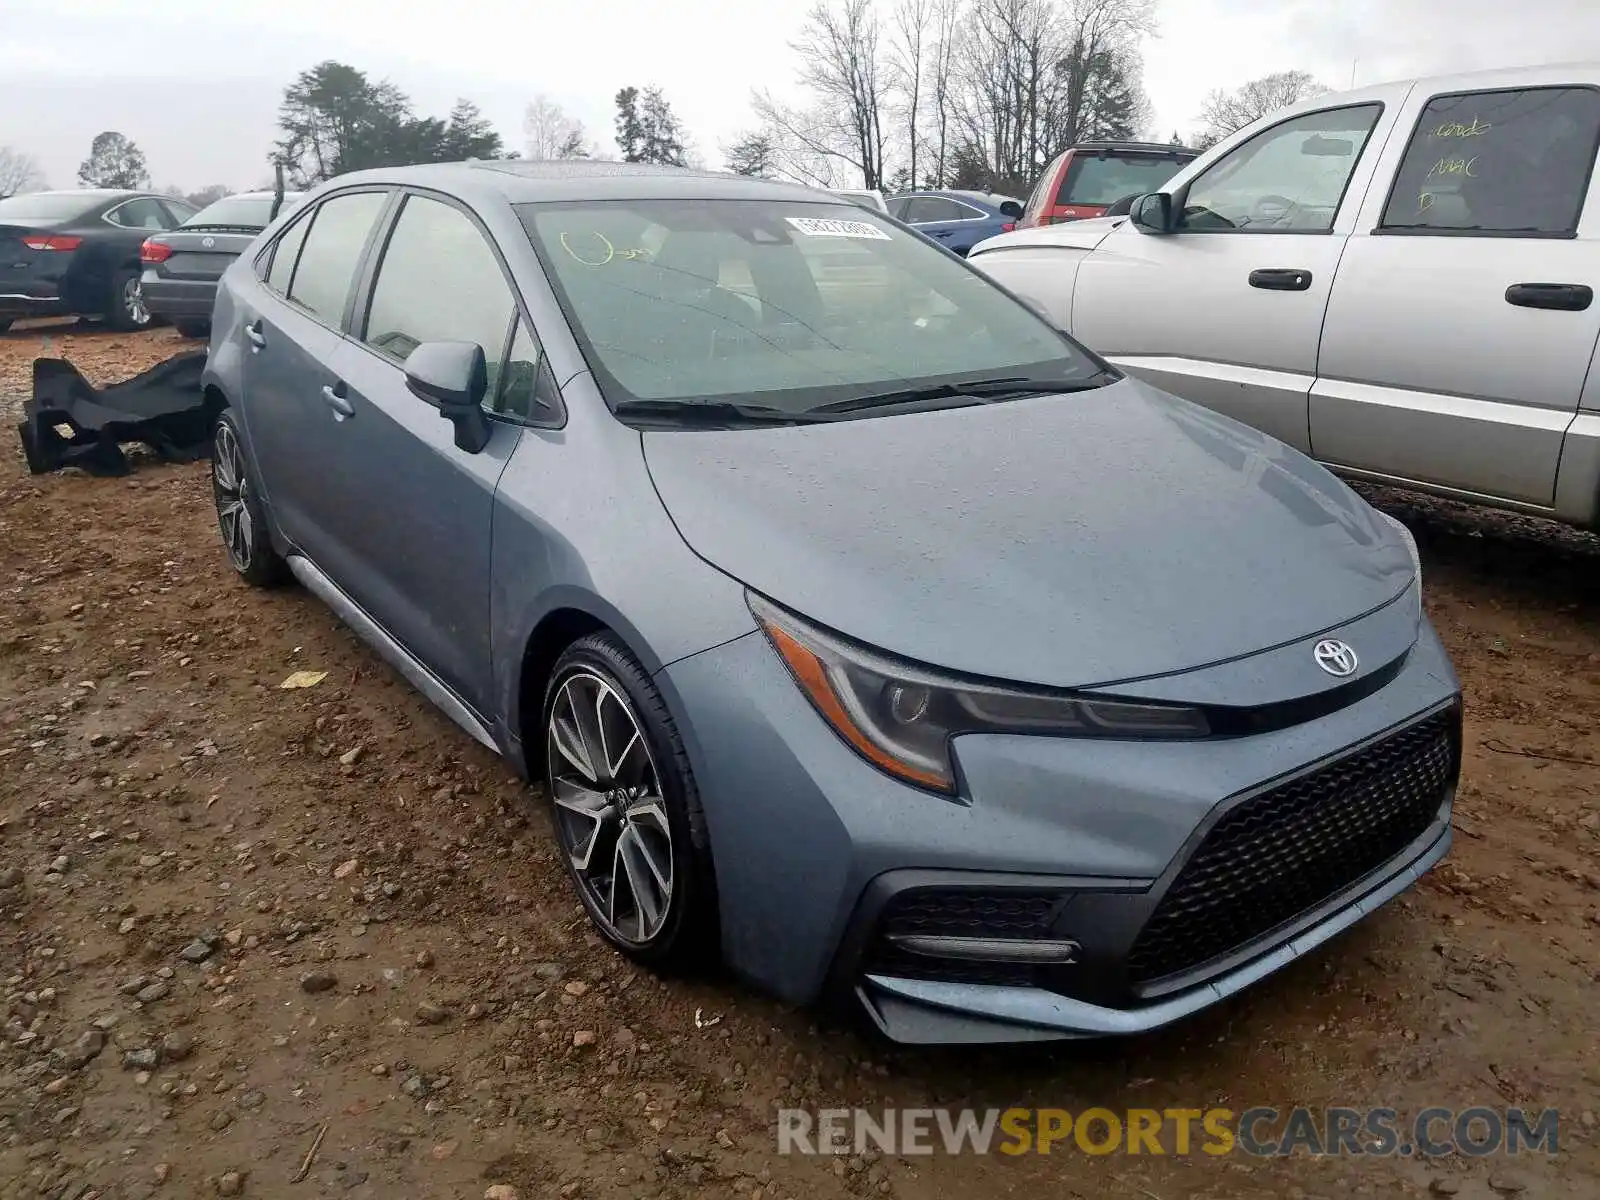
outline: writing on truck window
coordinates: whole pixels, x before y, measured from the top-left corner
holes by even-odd
[[[1517,236],[1569,236],[1575,231],[1600,140],[1600,90],[1584,87],[1543,87],[1441,95],[1429,100],[1413,130],[1379,226],[1386,231]]]

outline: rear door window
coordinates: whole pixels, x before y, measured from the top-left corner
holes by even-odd
[[[1159,191],[1194,156],[1171,154],[1111,151],[1104,153],[1079,151],[1074,153],[1054,201],[1058,205],[1108,206],[1126,197]]]
[[[124,228],[158,231],[171,227],[171,218],[154,198],[138,198],[126,202],[107,212],[107,220]]]
[[[1600,142],[1600,90],[1586,87],[1551,87],[1440,95],[1430,99],[1411,135],[1379,228],[1390,233],[1498,236],[1570,236],[1575,232]]]
[[[375,191],[340,194],[323,201],[313,214],[287,293],[290,299],[333,327],[339,327],[354,284],[356,270],[368,239],[388,197],[388,193]]]
[[[972,214],[972,210],[946,197],[928,196],[912,197],[906,209],[905,221],[914,224],[929,223],[963,219]]]

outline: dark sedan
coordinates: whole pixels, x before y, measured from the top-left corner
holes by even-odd
[[[138,254],[143,267],[141,286],[145,303],[153,315],[170,320],[182,335],[196,338],[208,334],[217,282],[223,272],[270,222],[277,212],[273,191],[238,193],[218,200],[193,216],[178,229],[147,238]],[[287,211],[297,204],[303,193],[285,193],[280,210]]]
[[[30,193],[0,200],[0,332],[22,317],[77,315],[101,318],[115,329],[133,330],[147,327],[152,319],[140,289],[139,249],[150,233],[174,229],[196,213],[194,207],[181,200],[137,191],[84,189]]]

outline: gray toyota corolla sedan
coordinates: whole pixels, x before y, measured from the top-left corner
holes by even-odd
[[[1174,1021],[1263,978],[1403,891],[1445,853],[1460,754],[1460,687],[1420,605],[1420,566],[1410,537],[1320,467],[1271,438],[1123,376],[990,281],[886,216],[796,185],[606,163],[477,162],[357,173],[329,181],[269,228],[222,278],[206,380],[216,417],[214,482],[221,529],[234,570],[253,584],[297,577],[474,737],[543,784],[572,884],[595,926],[625,955],[661,968],[716,950],[742,975],[790,1002],[853,995],[888,1036],[907,1042],[1019,1040],[1140,1032]]]

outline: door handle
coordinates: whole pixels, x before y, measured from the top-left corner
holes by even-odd
[[[333,410],[336,421],[342,421],[355,415],[355,409],[345,394],[346,387],[342,380],[331,385],[324,385],[321,390],[324,399],[329,408]]]
[[[245,332],[248,339],[252,344],[254,350],[258,350],[266,345],[266,340],[262,328],[262,321],[258,318],[256,321],[245,326]]]
[[[1299,269],[1258,269],[1251,272],[1248,278],[1249,285],[1257,289],[1288,291],[1307,291],[1312,281],[1311,272]]]
[[[937,231],[933,231],[932,236],[940,238],[949,238],[955,235],[953,230],[939,230]]]
[[[1509,286],[1505,293],[1505,300],[1514,306],[1565,311],[1583,311],[1589,308],[1594,296],[1593,289],[1588,285],[1543,283],[1522,283]]]

